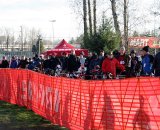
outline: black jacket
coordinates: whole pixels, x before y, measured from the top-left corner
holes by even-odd
[[[158,52],[155,57],[154,59],[153,66],[153,67],[155,71],[155,76],[160,76],[160,52]]]
[[[9,66],[9,62],[6,60],[2,60],[1,67],[2,68],[8,68]]]
[[[26,60],[20,60],[20,62],[18,66],[20,68],[25,69],[28,63]]]
[[[63,55],[60,59],[61,62],[62,70],[66,70],[68,67],[68,57],[64,57]]]
[[[68,71],[70,72],[77,71],[80,66],[80,62],[78,58],[74,55],[71,54],[68,59]]]
[[[50,63],[49,68],[55,70],[57,66],[57,65],[61,65],[61,63],[59,59],[60,58],[54,57],[52,57],[49,61],[49,65]]]

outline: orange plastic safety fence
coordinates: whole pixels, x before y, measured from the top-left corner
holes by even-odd
[[[52,122],[66,127],[73,130],[134,130],[132,129],[141,130],[160,130],[160,109],[159,105],[160,101],[160,78],[144,77],[119,80],[89,81],[76,79],[72,79],[60,77],[53,77],[49,76],[26,70],[6,69],[0,69],[0,100],[1,100],[22,106],[26,106],[28,109],[32,109],[36,113],[44,117]]]

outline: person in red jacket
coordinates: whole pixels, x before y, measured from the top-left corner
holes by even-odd
[[[107,56],[104,60],[102,64],[102,72],[106,74],[109,73],[111,73],[113,76],[113,78],[116,78],[116,70],[117,66],[122,72],[125,70],[125,67],[119,63],[119,62],[115,57],[114,59],[113,52],[109,52]]]

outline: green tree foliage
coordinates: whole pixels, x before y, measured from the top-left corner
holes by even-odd
[[[69,42],[70,44],[74,44],[75,42],[75,38],[74,40],[73,36]]]
[[[120,41],[120,37],[113,31],[113,29],[112,25],[110,21],[106,19],[103,19],[103,21],[96,34],[95,35],[90,37],[88,41],[88,42],[83,46],[93,52],[99,53],[102,50],[107,51],[111,51],[115,49],[119,48]]]

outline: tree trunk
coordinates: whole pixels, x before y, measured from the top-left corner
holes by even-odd
[[[128,51],[128,0],[124,0],[124,42],[126,50]]]
[[[83,20],[84,24],[84,45],[87,41],[88,37],[88,33],[87,20],[87,7],[86,0],[83,0],[83,16],[84,14],[83,18],[84,22]]]
[[[90,0],[88,0],[88,10],[89,20],[89,24],[90,36],[92,36],[92,16],[91,7]]]
[[[9,35],[7,35],[6,44],[6,48],[8,52],[9,44]]]
[[[96,13],[97,9],[96,11],[96,0],[93,0],[93,13],[94,17],[93,15],[94,19],[93,21],[94,25],[94,34],[96,34],[96,23],[97,25]]]
[[[113,18],[114,22],[114,27],[117,34],[121,37],[121,33],[120,29],[117,15],[116,10],[116,1],[114,0],[109,0],[111,1],[112,11]],[[121,39],[121,41],[122,41],[122,40]],[[122,43],[121,42],[121,44],[122,44]]]
[[[24,48],[23,41],[23,28],[24,27],[20,26],[21,30],[21,51],[23,51],[23,46]]]

